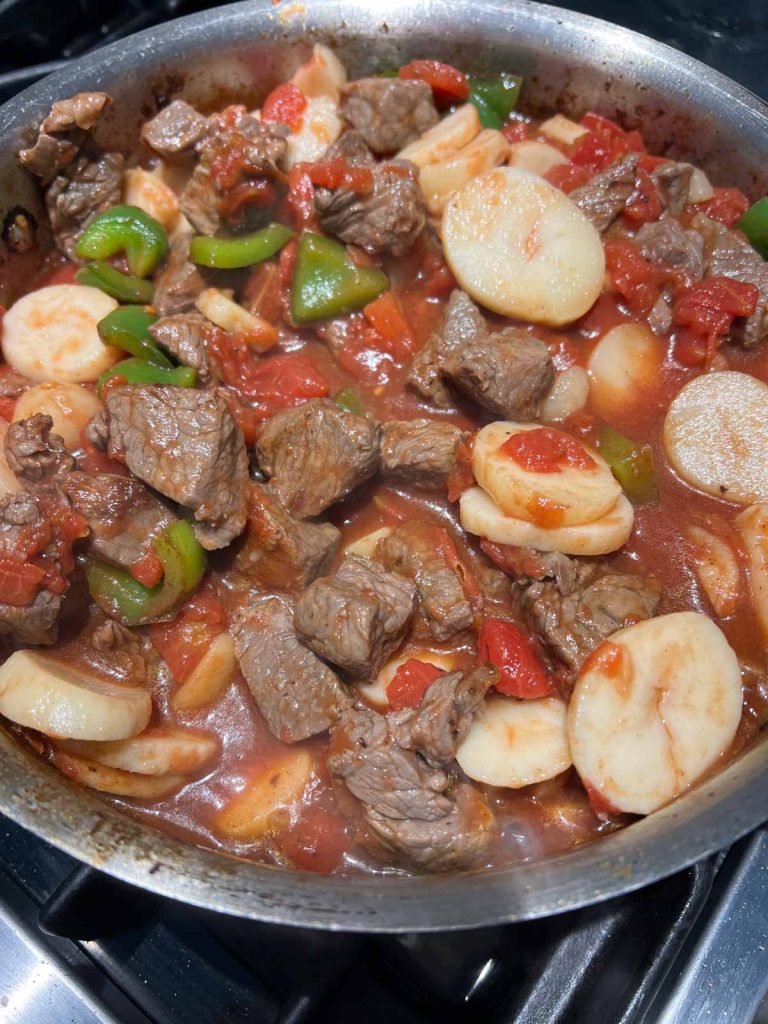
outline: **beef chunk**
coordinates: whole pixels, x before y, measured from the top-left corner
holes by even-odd
[[[126,569],[148,554],[153,538],[176,520],[176,516],[139,480],[133,477],[104,474],[93,475],[82,472],[73,472],[66,476],[62,486],[75,510],[85,518],[91,531],[88,543],[90,552],[103,560]]]
[[[402,525],[380,541],[377,548],[377,557],[387,569],[412,580],[416,583],[429,634],[436,640],[448,640],[472,626],[474,619],[472,609],[463,588],[459,572],[448,560],[454,543],[445,529],[415,519]]]
[[[348,556],[334,575],[320,578],[310,585],[296,604],[294,625],[299,636],[315,653],[357,678],[371,678],[386,659],[400,644],[414,612],[417,588],[409,581],[386,571],[378,563],[360,556]]]
[[[36,484],[56,478],[74,468],[75,460],[65,447],[63,439],[57,434],[52,433],[53,421],[50,416],[38,413],[24,420],[14,422],[9,426],[5,438],[5,454],[9,466],[18,478],[28,483]]]
[[[234,562],[234,568],[253,579],[263,586],[286,590],[305,587],[326,570],[340,543],[340,532],[330,523],[309,523],[296,520],[288,512],[278,497],[265,485],[255,483],[250,486],[248,526]]]
[[[54,593],[46,588],[41,588],[30,604],[21,606],[0,601],[0,635],[8,635],[14,642],[49,646],[55,643],[57,638],[57,622],[63,595]],[[0,554],[7,558],[18,557],[19,550],[29,550],[29,539],[37,534],[42,538],[50,537],[50,526],[37,498],[25,491],[7,496],[0,501]]]
[[[256,596],[240,612],[234,625],[235,649],[240,668],[258,707],[272,733],[284,742],[297,742],[329,729],[350,699],[336,674],[297,638],[293,625],[293,604],[289,599],[272,596]]]
[[[507,328],[499,332],[482,335],[457,345],[445,360],[443,368],[445,373],[460,391],[495,414],[511,420],[533,420],[538,415],[542,400],[554,381],[554,368],[545,344],[524,331],[514,328]]]
[[[247,513],[248,461],[242,434],[223,397],[213,390],[204,391],[163,385],[132,385],[113,390],[105,399],[109,436],[108,449],[109,456],[125,463],[133,473],[163,495],[194,511],[197,535],[202,546],[210,550],[224,547],[243,531]]]
[[[0,372],[0,396],[12,398],[17,398],[32,386],[33,382],[16,371],[10,365],[2,366],[2,372]]]
[[[111,99],[107,94],[100,92],[84,92],[53,104],[51,111],[40,126],[38,137],[33,147],[19,151],[19,160],[30,172],[40,178],[44,185],[49,183],[61,169],[74,161],[86,138],[87,132],[92,128]]]
[[[418,169],[408,161],[394,160],[372,166],[373,190],[366,194],[344,189],[317,189],[315,195],[315,204],[323,229],[348,244],[355,244],[370,253],[390,253],[398,257],[408,252],[426,224],[426,208],[418,177]]]
[[[638,158],[634,153],[622,158],[603,171],[594,176],[587,184],[572,191],[569,198],[578,206],[599,232],[603,233],[622,212],[633,191]]]
[[[98,214],[121,201],[124,158],[120,153],[107,152],[92,156],[84,153],[54,178],[47,191],[45,198],[51,226],[58,246],[70,259],[76,259],[75,247],[85,227]]]
[[[114,620],[99,613],[89,624],[80,638],[79,653],[97,673],[111,676],[116,673],[125,681],[137,685],[145,681],[147,674],[146,640],[139,634],[132,631]]]
[[[427,489],[440,489],[444,487],[446,479],[457,467],[457,455],[460,444],[468,439],[469,434],[450,423],[424,419],[406,421],[392,421],[382,426],[381,469],[385,476]]]
[[[341,134],[337,140],[330,146],[324,155],[324,161],[332,161],[340,159],[353,166],[373,166],[375,162],[372,152],[361,133],[354,130],[347,130]]]
[[[703,239],[698,232],[691,230],[684,230],[679,221],[672,217],[665,217],[658,221],[644,224],[637,233],[634,240],[644,257],[654,263],[665,263],[685,271],[693,283],[700,281],[704,274]]]
[[[153,149],[165,156],[172,156],[189,151],[202,139],[208,128],[208,119],[183,100],[179,99],[172,102],[144,124],[141,133],[142,140]]]
[[[444,381],[442,368],[445,361],[456,347],[486,332],[486,323],[480,311],[465,292],[455,289],[449,298],[440,324],[414,358],[406,382],[441,408],[453,405],[451,395]]]
[[[206,347],[206,331],[210,326],[210,322],[199,313],[186,313],[162,317],[149,327],[149,334],[182,364],[198,370],[198,382],[205,387],[214,381],[215,372]]]
[[[211,176],[211,170],[215,157],[214,151],[209,148],[204,151],[179,199],[180,210],[198,232],[211,236],[215,235],[221,225],[221,215],[219,207],[220,195]]]
[[[437,124],[439,119],[434,102],[431,88],[424,82],[394,78],[365,78],[351,82],[343,88],[340,109],[341,116],[362,135],[366,143],[374,153],[381,154],[395,152]]]
[[[260,468],[270,478],[274,491],[292,514],[299,518],[315,516],[369,478],[379,466],[380,426],[367,419],[344,410],[329,399],[314,399],[296,408],[283,411],[267,421],[258,438],[256,450]]]
[[[192,234],[180,234],[174,239],[164,266],[155,276],[155,288],[153,304],[160,317],[167,317],[193,309],[197,296],[208,286],[198,267],[189,261],[189,248]]]
[[[665,210],[672,215],[676,216],[682,213],[688,201],[690,183],[694,168],[691,164],[680,162],[668,162],[659,165],[651,173],[651,177],[659,193]]]

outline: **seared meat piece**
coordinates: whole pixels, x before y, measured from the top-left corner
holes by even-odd
[[[445,529],[417,520],[413,520],[400,526],[379,542],[376,555],[386,569],[413,580],[417,585],[422,609],[426,617],[427,630],[435,640],[447,640],[473,625],[474,618],[471,606],[464,591],[459,573],[449,562],[451,549],[455,550],[451,537]]]
[[[114,620],[99,614],[88,626],[81,638],[84,644],[79,644],[79,653],[96,671],[110,676],[116,672],[126,681],[134,685],[141,684],[147,677],[147,661],[144,648],[146,641],[141,635],[132,631]]]
[[[414,612],[417,589],[412,582],[386,571],[376,562],[360,556],[348,556],[334,575],[320,578],[310,585],[295,605],[294,625],[299,636],[316,654],[357,678],[371,678],[389,655],[400,645]]]
[[[0,372],[0,395],[6,397],[17,398],[32,386],[33,382],[16,371],[10,365],[2,366],[2,372]]]
[[[498,566],[515,578],[526,577],[525,581],[549,579],[554,580],[562,593],[569,593],[575,588],[578,577],[580,562],[575,558],[559,552],[542,552],[531,548],[497,545],[482,539],[480,545],[484,553]]]
[[[694,168],[691,164],[680,162],[670,162],[658,165],[651,173],[651,177],[659,193],[665,210],[674,216],[681,214],[688,201],[690,183]]]
[[[213,382],[215,373],[207,351],[205,333],[211,323],[199,313],[187,313],[162,317],[149,327],[149,334],[182,364],[195,368],[198,372],[198,380],[201,385],[206,386]]]
[[[585,185],[573,190],[569,197],[582,211],[599,232],[603,233],[622,212],[633,191],[638,158],[636,154],[629,154],[596,175]]]
[[[459,445],[469,439],[469,434],[450,423],[424,419],[406,421],[392,421],[382,426],[381,458],[381,470],[385,476],[427,489],[441,489],[445,484],[446,478],[457,469],[457,456]]]
[[[41,588],[28,606],[4,603],[0,594],[0,636],[8,635],[15,642],[49,646],[57,641],[57,622],[63,595],[54,593],[46,588]],[[7,496],[0,501],[0,555],[5,558],[19,558],[18,550],[30,550],[30,538],[39,537],[42,546],[51,535],[50,525],[36,497],[23,491]]]
[[[545,344],[524,331],[510,327],[497,333],[485,334],[459,344],[447,356],[443,365],[444,372],[455,386],[466,395],[495,414],[511,420],[526,421],[535,419],[539,412],[542,400],[554,381],[554,368]]]
[[[208,129],[208,119],[183,100],[177,98],[142,126],[141,139],[153,149],[165,156],[172,156],[189,151],[199,142]]]
[[[86,138],[87,133],[94,125],[107,105],[111,104],[111,98],[103,92],[84,92],[54,103],[50,113],[41,124],[37,140],[32,147],[19,151],[19,160],[30,172],[40,178],[45,186],[51,181],[58,171],[74,161]]]
[[[256,452],[260,469],[270,478],[273,489],[291,513],[300,519],[315,516],[369,478],[378,468],[379,459],[380,427],[368,419],[343,410],[333,401],[326,399],[313,399],[296,408],[280,412],[267,421],[258,437]]]
[[[355,130],[359,131],[366,143],[374,153],[381,154],[395,152],[436,124],[439,119],[433,98],[432,89],[422,81],[376,77],[356,80],[343,87],[339,111],[341,115]]]
[[[28,483],[38,484],[59,477],[75,467],[74,457],[66,450],[63,439],[57,434],[52,433],[53,421],[50,416],[38,413],[24,420],[14,422],[9,426],[5,438],[5,454],[9,466],[18,478]]]
[[[211,168],[216,156],[215,152],[210,148],[204,148],[199,161],[196,165],[190,178],[179,198],[180,209],[197,231],[203,234],[211,236],[217,232],[221,223],[221,216],[219,208],[220,195],[211,177]]]
[[[284,742],[293,743],[325,731],[335,722],[344,707],[350,703],[350,698],[336,674],[297,638],[293,625],[293,605],[290,599],[274,596],[254,596],[239,613],[233,628],[236,654],[241,670],[259,709],[272,733]]]
[[[197,535],[202,546],[210,550],[224,547],[243,531],[247,514],[248,460],[242,434],[232,416],[225,400],[216,392],[161,385],[132,385],[113,390],[105,399],[109,438],[107,451],[111,457],[124,462],[133,473],[163,495],[194,511]]]
[[[99,213],[120,202],[124,164],[124,155],[114,152],[107,152],[99,155],[91,156],[84,153],[54,178],[47,191],[45,198],[51,225],[58,247],[71,259],[76,259],[75,246],[87,224]]]
[[[279,589],[304,588],[326,570],[340,543],[340,532],[330,523],[311,523],[298,521],[290,515],[278,497],[266,485],[251,483],[250,488],[248,525],[234,562],[234,568],[266,587]]]
[[[62,485],[75,510],[85,518],[91,531],[88,543],[90,553],[110,563],[127,569],[148,554],[153,538],[178,518],[139,480],[132,477],[107,474],[92,475],[84,472],[72,472],[67,475]]]
[[[167,317],[193,309],[197,295],[208,286],[198,267],[189,261],[189,248],[192,235],[180,234],[173,241],[164,266],[155,276],[155,289],[153,305],[160,317]]]
[[[375,162],[372,152],[361,133],[354,130],[346,130],[340,136],[328,149],[324,155],[323,161],[332,161],[340,159],[353,166],[373,166]]]
[[[447,407],[453,404],[451,395],[443,379],[442,367],[445,361],[456,347],[486,332],[486,323],[478,308],[465,292],[455,289],[449,298],[440,324],[413,359],[407,380],[409,384],[440,407]]]
[[[700,281],[704,274],[704,257],[702,236],[696,231],[683,229],[679,221],[672,217],[666,217],[658,221],[644,224],[638,231],[634,240],[644,257],[654,263],[662,262],[684,270],[693,283]]]

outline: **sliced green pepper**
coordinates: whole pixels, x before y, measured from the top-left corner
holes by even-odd
[[[236,269],[250,266],[271,257],[293,237],[293,232],[283,224],[274,223],[257,232],[234,238],[215,238],[204,236],[195,237],[191,242],[189,253],[191,262],[207,267],[218,269]]]
[[[486,128],[500,129],[516,106],[519,97],[522,81],[521,77],[506,73],[502,73],[493,77],[471,79],[469,83],[469,101],[476,106],[481,124]]]
[[[306,230],[299,241],[291,291],[291,314],[295,323],[301,324],[342,315],[360,309],[388,288],[388,279],[382,270],[372,267],[359,267],[352,261],[344,245],[334,240]]]
[[[367,415],[368,411],[362,397],[356,389],[350,386],[346,386],[338,391],[334,398],[335,403],[341,408],[349,412],[362,416]]]
[[[117,364],[98,378],[97,391],[100,398],[103,386],[109,379],[119,376],[124,378],[128,384],[139,384],[150,383],[165,384],[188,388],[195,387],[197,380],[197,370],[191,367],[181,366],[171,369],[154,365],[141,359],[128,359]]]
[[[120,205],[99,214],[89,223],[76,246],[76,256],[90,260],[106,260],[119,253],[125,253],[131,273],[141,278],[147,277],[168,252],[168,236],[159,222],[137,207]]]
[[[148,329],[158,318],[141,306],[132,305],[118,307],[96,325],[103,343],[127,352],[131,355],[154,365],[171,369],[174,364],[158,347],[152,339]]]
[[[152,282],[124,274],[109,264],[103,261],[93,261],[78,270],[74,278],[81,284],[98,288],[107,294],[121,302],[146,304],[152,301],[154,290]]]
[[[184,519],[170,525],[153,540],[152,544],[163,565],[164,574],[162,582],[153,587],[147,587],[135,580],[127,570],[115,567],[96,559],[87,558],[85,568],[88,587],[95,602],[113,618],[127,626],[139,626],[175,611],[198,586],[206,569],[206,556],[189,523]]]
[[[621,486],[628,498],[634,503],[640,503],[657,499],[658,492],[654,469],[652,448],[648,445],[636,443],[610,427],[606,426],[601,429],[598,444],[599,452],[608,464],[614,476]]]
[[[750,243],[764,259],[768,259],[768,197],[764,197],[753,204],[737,222],[735,226],[745,234]]]

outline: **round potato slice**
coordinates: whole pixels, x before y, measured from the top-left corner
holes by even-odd
[[[6,361],[23,375],[36,382],[51,381],[74,383],[93,381],[112,367],[122,355],[118,350],[104,344],[97,331],[97,323],[115,309],[119,303],[99,289],[81,285],[63,284],[45,287],[25,295],[9,309],[3,320],[2,349]]]
[[[142,689],[108,683],[49,657],[27,650],[21,650],[13,653],[0,667],[0,713],[18,724],[35,729],[51,737],[91,740],[111,740],[124,739],[142,732],[148,724],[152,709],[151,696]]]
[[[409,144],[397,154],[398,158],[408,160],[420,168],[445,160],[470,143],[482,130],[476,106],[470,103],[466,103],[447,116],[413,142]]]
[[[132,799],[149,800],[158,800],[178,790],[189,781],[187,775],[167,774],[160,776],[140,774],[109,767],[71,753],[57,747],[53,753],[53,764],[64,776],[72,781],[101,792]]]
[[[273,759],[246,783],[245,787],[223,806],[216,817],[216,827],[226,837],[245,843],[258,841],[266,834],[284,830],[290,822],[290,808],[300,800],[306,788],[312,780],[315,764],[311,752],[300,748],[292,748]]]
[[[570,767],[571,759],[566,734],[566,708],[563,702],[554,698],[521,701],[494,694],[487,698],[474,720],[466,737],[458,749],[456,758],[461,768],[469,778],[488,785],[516,789],[553,778]]]
[[[81,437],[82,430],[101,409],[101,403],[94,393],[77,384],[50,382],[45,382],[34,386],[20,396],[14,410],[14,421],[19,421],[30,417],[38,413],[49,415],[53,421],[53,431],[61,436],[67,448],[74,451],[82,446]]]
[[[463,528],[468,532],[499,544],[534,548],[541,551],[557,551],[572,555],[595,556],[609,553],[621,547],[631,536],[634,518],[632,505],[622,493],[612,509],[595,522],[578,526],[547,528],[513,517],[505,516],[487,493],[479,486],[465,491],[460,500],[460,517]]]
[[[646,401],[647,392],[657,384],[664,352],[660,341],[646,325],[628,323],[619,325],[606,332],[592,351],[588,363],[591,404],[600,415],[609,418],[617,412],[626,412]]]
[[[583,782],[617,811],[648,815],[687,789],[723,755],[734,738],[741,717],[742,689],[738,660],[718,627],[707,616],[692,611],[663,615],[617,631],[594,651],[579,674],[568,711],[568,736],[573,762]]]
[[[693,487],[717,498],[743,505],[768,500],[768,386],[750,375],[733,371],[706,373],[685,385],[671,403],[664,424],[663,438],[666,454],[677,473]]]
[[[555,472],[536,472],[526,469],[501,449],[507,440],[514,435],[543,429],[540,425],[498,421],[480,429],[473,446],[472,467],[476,480],[493,499],[503,513],[544,527],[577,526],[597,521],[614,507],[621,493],[621,488],[604,459],[593,449],[567,434],[547,428],[553,434],[564,437],[590,464],[585,468],[559,463]]]
[[[536,175],[543,176],[555,166],[568,164],[567,158],[553,146],[543,142],[530,140],[524,140],[512,144],[509,151],[508,162],[511,166],[518,167]]]
[[[554,326],[569,323],[586,313],[602,291],[605,265],[601,239],[592,224],[567,196],[540,177],[517,167],[506,166],[493,169],[477,176],[447,202],[441,227],[446,260],[458,282],[476,301],[503,315]]]
[[[218,740],[204,733],[172,727],[155,727],[129,739],[104,742],[92,741],[68,741],[62,747],[68,752],[105,766],[137,774],[159,776],[175,773],[180,774],[197,772],[207,765],[215,756],[219,748]]]
[[[368,558],[374,558],[379,541],[388,536],[393,531],[388,527],[381,527],[356,539],[344,547],[345,554],[353,555],[361,555]]]

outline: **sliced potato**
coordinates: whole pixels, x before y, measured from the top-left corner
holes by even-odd
[[[22,490],[22,486],[15,474],[8,464],[5,452],[5,437],[7,433],[9,425],[7,421],[0,419],[0,499],[8,495]]]
[[[284,830],[289,822],[290,808],[299,801],[313,777],[314,762],[309,750],[293,748],[281,754],[247,783],[244,789],[232,798],[216,816],[215,828],[226,837],[241,842],[252,842],[260,840],[265,834]]]
[[[465,491],[460,500],[460,517],[463,528],[468,532],[487,539],[494,543],[533,548],[542,551],[557,551],[572,555],[594,556],[606,554],[618,549],[629,539],[633,525],[633,508],[623,493],[612,509],[601,518],[589,524],[578,526],[547,528],[516,518],[505,516],[487,493],[479,486]]]
[[[420,168],[446,160],[470,143],[482,130],[477,110],[473,104],[466,103],[444,118],[440,122],[398,153],[398,158],[409,160]]]
[[[553,778],[571,766],[571,760],[566,734],[566,708],[563,702],[554,698],[519,700],[498,695],[490,695],[476,715],[466,737],[459,747],[456,758],[461,768],[469,778],[487,785],[516,789]]]
[[[55,749],[52,758],[54,765],[64,776],[77,783],[99,791],[122,797],[145,800],[157,800],[169,795],[179,789],[190,780],[186,775],[167,774],[162,776],[144,775],[109,767],[60,749]]]
[[[740,593],[740,571],[735,552],[727,542],[713,533],[699,526],[689,524],[685,529],[685,533],[690,542],[697,576],[709,600],[718,616],[725,617],[734,614]],[[750,510],[746,510],[741,516],[747,516]]]
[[[95,393],[77,384],[46,382],[34,386],[21,395],[16,404],[14,411],[14,421],[19,421],[40,413],[50,416],[53,420],[53,431],[61,436],[67,448],[74,451],[82,446],[81,437],[82,430],[101,409],[101,404]]]
[[[389,708],[387,689],[398,669],[407,662],[413,659],[433,665],[445,672],[450,672],[455,670],[458,664],[458,659],[456,655],[440,652],[435,652],[425,649],[410,649],[409,651],[393,658],[382,667],[374,681],[356,684],[356,690],[366,703],[379,710],[385,710]]]
[[[320,159],[327,149],[341,134],[343,124],[338,114],[336,101],[326,94],[308,98],[300,129],[289,134],[287,138],[287,155],[286,162],[289,168],[299,162],[314,162]]]
[[[542,404],[540,417],[543,423],[556,423],[566,419],[585,406],[589,397],[589,378],[585,369],[579,366],[572,366],[557,375],[550,391]]]
[[[520,168],[542,177],[555,166],[569,164],[567,158],[556,148],[546,143],[530,140],[525,140],[514,143],[510,146],[508,161],[510,165]]]
[[[123,200],[125,204],[138,207],[154,218],[168,231],[173,229],[180,214],[179,200],[175,192],[157,174],[135,166],[124,173]]]
[[[2,348],[6,361],[23,375],[36,382],[49,381],[80,383],[95,380],[114,365],[123,354],[117,349],[104,345],[97,331],[97,323],[115,309],[119,303],[99,289],[75,284],[45,286],[22,297],[10,308],[3,319]]]
[[[621,488],[604,459],[593,449],[573,438],[592,462],[588,468],[565,465],[560,466],[557,472],[534,472],[526,469],[499,449],[514,435],[542,429],[538,424],[522,424],[498,420],[481,429],[475,438],[472,454],[472,468],[476,479],[504,514],[546,527],[579,526],[598,520],[613,508],[621,492]]]
[[[582,780],[618,811],[637,814],[649,814],[691,786],[726,752],[734,737],[741,717],[742,687],[738,660],[720,630],[707,616],[693,612],[679,612],[656,617],[618,631],[595,650],[578,677],[568,712],[568,735],[573,762]]]
[[[698,203],[707,202],[714,197],[714,190],[704,171],[695,166],[691,175],[688,194],[688,203]]]
[[[339,102],[341,88],[347,83],[347,74],[344,66],[336,55],[326,46],[322,44],[315,44],[313,48],[313,54],[309,61],[300,66],[290,80],[308,97],[312,98],[323,96],[329,97],[335,103]]]
[[[449,199],[443,215],[442,236],[446,259],[457,281],[474,299],[501,315],[554,326],[569,323],[586,313],[602,291],[605,263],[601,240],[594,226],[567,196],[540,177],[518,167],[504,166],[481,174]]]
[[[483,131],[469,144],[454,154],[439,162],[430,164],[423,168],[420,173],[420,183],[426,200],[428,211],[437,217],[441,214],[449,197],[473,180],[477,175],[498,165],[506,159],[509,149],[509,145],[500,132],[489,129]]]
[[[619,325],[606,332],[594,348],[588,360],[591,404],[600,415],[609,418],[617,412],[628,411],[644,403],[648,393],[658,382],[664,351],[660,341],[645,324],[628,323]]]
[[[753,605],[758,624],[765,640],[768,640],[768,503],[760,503],[751,506],[740,513],[735,521],[741,535],[748,558],[750,591]]]
[[[344,547],[345,554],[354,555],[360,555],[369,558],[375,558],[375,554],[378,543],[392,532],[391,528],[387,527],[382,527],[358,538]]]
[[[151,696],[143,689],[109,683],[50,657],[27,650],[20,650],[13,653],[0,667],[0,714],[23,726],[34,729],[53,737],[89,740],[117,740],[134,736],[147,728],[152,708]]]
[[[169,726],[151,728],[129,739],[103,742],[70,740],[64,743],[61,748],[67,752],[105,766],[143,775],[163,776],[170,773],[183,774],[198,772],[213,760],[220,748],[216,738],[204,733]]]
[[[267,320],[250,312],[233,300],[233,291],[210,287],[200,292],[195,300],[195,304],[200,312],[209,320],[227,332],[240,332],[248,336],[249,345],[259,351],[267,351],[277,342],[277,331]]]
[[[694,488],[727,501],[745,505],[768,499],[768,386],[750,375],[733,371],[705,373],[686,384],[671,403],[664,424],[663,438],[667,457],[678,474]]]
[[[234,680],[238,672],[238,667],[235,655],[234,641],[229,633],[223,632],[214,639],[202,659],[171,697],[171,706],[178,711],[191,711],[213,703]]]
[[[549,138],[565,146],[569,146],[588,133],[588,129],[561,114],[557,114],[542,122],[539,128],[539,132]]]

